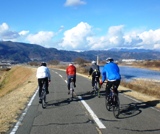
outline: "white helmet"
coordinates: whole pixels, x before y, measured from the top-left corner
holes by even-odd
[[[96,61],[92,61],[92,64],[96,64]]]
[[[109,57],[106,59],[106,63],[109,63],[114,61],[113,58]]]

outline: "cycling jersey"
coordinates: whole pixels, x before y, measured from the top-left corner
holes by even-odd
[[[74,81],[73,79],[74,83],[74,87],[76,87],[75,83],[76,85],[76,67],[72,64],[71,64],[66,68],[67,80],[67,84],[68,90],[70,90],[70,86],[71,78],[74,78]]]
[[[99,67],[98,65],[94,64],[90,67],[89,71],[89,75],[93,75],[95,71],[96,72],[100,72]]]
[[[43,78],[48,78],[50,81],[51,78],[49,69],[45,66],[41,66],[39,67],[38,67],[37,71],[36,76],[38,79]]]
[[[109,81],[111,81],[120,80],[121,78],[118,65],[116,63],[112,62],[109,63],[107,63],[103,68],[102,75],[102,79],[103,83],[106,79]]]
[[[66,69],[66,74],[69,75],[76,75],[76,67],[73,65],[69,65]]]

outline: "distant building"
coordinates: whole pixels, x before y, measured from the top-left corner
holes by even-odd
[[[122,62],[132,62],[136,61],[136,59],[122,59]]]
[[[9,63],[0,62],[0,70],[10,70],[11,68],[11,64]]]

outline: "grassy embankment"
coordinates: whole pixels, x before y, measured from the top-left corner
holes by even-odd
[[[4,72],[0,71],[0,133],[7,132],[14,122],[17,122],[16,118],[18,117],[18,116],[25,107],[26,103],[30,98],[33,94],[37,86],[37,81],[35,75],[35,69],[21,66],[14,66],[16,67],[12,67],[12,69]]]

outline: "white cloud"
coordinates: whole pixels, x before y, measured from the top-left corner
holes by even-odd
[[[87,38],[92,35],[92,28],[89,24],[82,22],[81,22],[75,27],[74,27],[71,29],[64,32],[64,35],[62,43],[59,44],[59,46],[63,49],[83,49],[81,48],[85,49],[88,48],[88,40]]]
[[[19,37],[19,36],[18,32],[13,31],[9,30],[9,26],[5,23],[2,23],[2,25],[0,25],[0,40],[5,40],[3,41],[8,40],[13,40]]]
[[[150,49],[155,48],[160,48],[158,47],[159,45],[157,44],[160,44],[160,29],[156,29],[158,30],[153,30],[145,31],[140,34],[139,33],[139,37],[143,40],[142,41],[140,44],[144,46],[144,48]]]
[[[106,32],[106,35],[100,37],[93,35],[93,29],[89,24],[82,22],[75,27],[71,29],[66,31],[64,34],[63,42],[60,44],[62,48],[62,49],[73,50],[92,50],[90,49],[100,50],[114,48],[119,48],[123,47],[128,48],[139,48],[156,49],[160,49],[159,45],[160,43],[160,29],[155,30],[151,30],[142,32],[138,31],[139,32],[133,30],[129,32],[125,33],[124,30],[124,25],[114,26],[109,27],[108,32]]]
[[[0,32],[1,32],[5,31],[9,29],[9,27],[6,23],[2,23],[2,25],[0,25]]]
[[[118,26],[113,26],[109,28],[107,36],[108,36],[109,44],[111,45],[118,46],[122,46],[120,45],[124,43],[123,33],[124,35],[123,30],[124,26],[122,25]]]
[[[30,32],[28,31],[22,30],[24,31],[19,32],[19,35],[25,36],[26,35]]]
[[[160,44],[154,44],[153,48],[156,49],[160,50]]]
[[[54,36],[54,33],[49,31],[41,31],[36,34],[32,34],[28,35],[27,39],[30,43],[34,44],[38,44],[44,46],[45,47],[49,47],[50,43],[51,44],[53,36]]]
[[[65,4],[63,5],[68,6],[72,6],[85,5],[87,3],[82,0],[66,0]]]
[[[139,32],[138,34],[136,31],[132,31],[128,33],[125,33],[123,37],[124,39],[124,44],[122,44],[122,46],[131,47],[136,47],[140,45],[138,44],[142,42],[142,40],[139,36]]]

